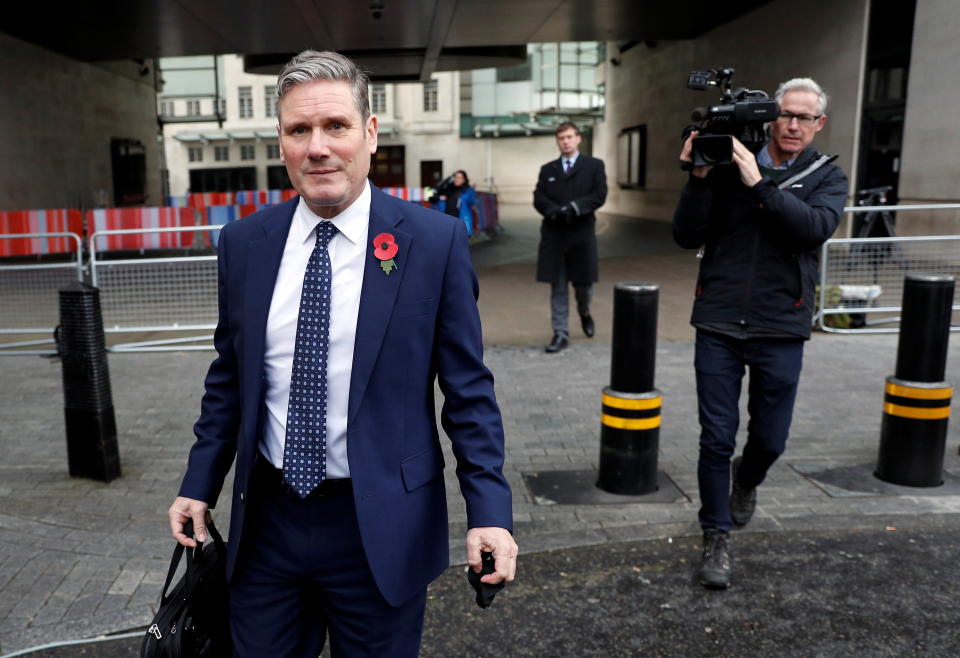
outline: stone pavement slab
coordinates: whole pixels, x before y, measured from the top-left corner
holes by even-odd
[[[960,547],[960,533],[954,524],[943,525],[932,517],[922,517],[896,529],[878,528],[803,532],[735,533],[733,545],[737,575],[729,591],[707,591],[694,582],[700,543],[693,536],[601,544],[526,555],[517,578],[485,611],[478,608],[465,581],[463,567],[452,567],[430,586],[421,655],[425,658],[475,657],[479,658],[544,657],[557,658],[653,656],[679,658],[728,656],[817,657],[854,656],[860,657],[955,656],[960,650],[960,632],[955,621],[955,602],[960,590],[955,576],[955,556]],[[31,653],[28,658],[124,658],[137,655],[140,637]]]
[[[0,511],[0,649],[8,651],[45,642],[141,626],[151,618],[172,547],[164,512],[176,491],[190,443],[208,353],[117,354],[109,357],[124,477],[108,485],[67,476],[58,362],[23,356],[3,361],[0,385],[15,396],[17,403],[5,406],[0,435],[2,493]],[[643,504],[537,505],[525,487],[522,473],[596,468],[599,451],[599,395],[609,376],[609,343],[581,342],[555,356],[533,346],[495,346],[487,349],[507,430],[507,476],[515,491],[516,536],[524,554],[551,549],[672,536],[696,536],[696,409],[692,370],[692,343],[663,341],[658,347],[657,385],[664,396],[659,465],[686,495],[680,502]],[[896,336],[817,336],[809,343],[789,448],[761,488],[757,516],[750,528],[764,531],[893,526],[921,516],[960,520],[960,496],[904,495],[837,499],[790,467],[793,463],[852,466],[876,460],[884,377],[894,365]],[[464,561],[465,512],[453,473],[454,459],[445,441],[453,560]],[[946,471],[960,475],[960,431],[954,422],[947,441]],[[956,382],[960,363],[960,344],[953,342],[947,377]],[[222,503],[213,514],[225,527],[228,511]]]

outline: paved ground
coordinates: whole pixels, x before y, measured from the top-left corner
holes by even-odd
[[[423,655],[623,655],[958,655],[960,632],[940,614],[956,601],[952,570],[960,534],[960,432],[955,421],[948,434],[945,486],[931,489],[892,488],[876,494],[869,474],[876,459],[884,377],[895,367],[896,336],[816,336],[809,344],[789,449],[761,489],[757,517],[736,539],[737,585],[723,596],[703,592],[690,581],[696,554],[696,412],[692,373],[692,334],[686,323],[696,259],[670,246],[666,227],[605,218],[601,236],[604,280],[596,294],[597,338],[577,337],[569,351],[546,356],[540,346],[549,336],[545,285],[532,283],[536,224],[508,214],[508,232],[496,241],[475,246],[489,364],[495,374],[508,437],[507,474],[515,490],[516,536],[523,552],[521,578],[487,613],[473,607],[460,572],[452,570],[434,586]],[[124,475],[109,486],[67,476],[59,362],[37,357],[9,357],[0,362],[0,389],[4,390],[0,436],[0,652],[144,626],[151,618],[172,547],[163,518],[184,466],[209,353],[112,354],[109,363]],[[609,504],[539,505],[525,488],[523,474],[596,469],[599,446],[599,395],[609,376],[611,282],[618,279],[651,280],[662,284],[656,382],[665,398],[659,465],[681,492],[672,503],[629,499]],[[447,452],[452,556],[461,562],[465,517]],[[960,344],[952,341],[947,380],[960,381]],[[84,653],[76,648],[56,656],[131,655],[128,642],[114,653]],[[844,489],[828,476],[845,468]],[[226,510],[221,506],[215,514],[225,524]]]

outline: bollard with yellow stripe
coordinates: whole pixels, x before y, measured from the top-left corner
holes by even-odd
[[[651,493],[657,490],[657,463],[661,417],[662,397],[659,391],[655,390],[643,393],[628,393],[616,391],[608,387],[602,391],[601,431],[601,445],[598,484],[602,490],[623,494],[638,495]]]
[[[896,377],[888,377],[885,386],[878,465],[876,475],[880,479],[908,486],[926,487],[937,486],[942,483],[942,467],[953,391],[953,387],[945,382],[919,382],[903,380]]]

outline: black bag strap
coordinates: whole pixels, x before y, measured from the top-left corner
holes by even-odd
[[[186,588],[186,596],[190,596],[197,569],[196,564],[203,560],[202,542],[197,542],[196,548],[186,552],[186,572],[183,580]],[[178,542],[175,548],[161,594],[161,605],[167,604],[170,594],[168,590],[184,553],[187,548]],[[222,557],[226,555],[226,547],[221,535],[211,520],[207,525],[211,537],[213,538],[215,549]],[[192,519],[186,522],[184,526],[184,532],[189,538],[194,536]]]

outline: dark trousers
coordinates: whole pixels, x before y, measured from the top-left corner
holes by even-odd
[[[702,527],[728,531],[733,527],[729,511],[730,487],[730,462],[735,450],[735,443],[739,422],[739,401],[743,376],[749,366],[748,412],[750,416],[746,442],[738,475],[739,485],[751,489],[762,483],[769,468],[783,452],[789,431],[802,363],[803,340],[752,339],[742,340],[698,330],[696,339],[695,362],[699,418],[701,427],[698,475],[701,503],[699,518]]]
[[[555,334],[569,336],[568,320],[569,314],[569,296],[565,265],[561,263],[557,281],[551,284],[551,295],[550,299],[551,309],[551,327]],[[581,285],[573,284],[577,306],[577,311],[581,316],[590,314],[590,306],[592,295],[592,284],[585,284]]]
[[[419,652],[426,598],[426,591],[397,608],[390,605],[381,596],[365,559],[352,494],[300,499],[293,493],[274,486],[259,486],[256,499],[251,500],[238,567],[230,586],[231,624],[236,656],[243,658],[317,658],[329,633],[332,657],[416,657]]]

